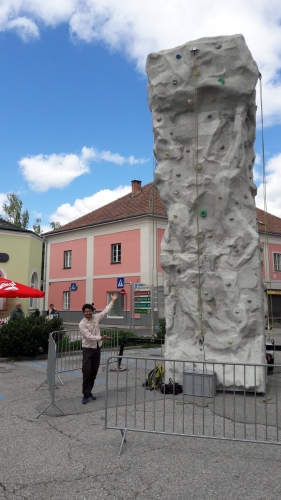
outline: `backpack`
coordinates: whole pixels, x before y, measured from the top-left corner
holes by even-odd
[[[148,390],[152,390],[160,388],[161,384],[162,384],[162,380],[164,376],[164,369],[161,364],[157,364],[154,369],[151,370],[148,375],[145,384],[144,384]]]

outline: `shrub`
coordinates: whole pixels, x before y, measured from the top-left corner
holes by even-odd
[[[45,316],[39,316],[37,310],[28,317],[11,320],[0,328],[0,357],[6,357],[19,358],[23,356],[35,356],[40,352],[46,353],[48,350],[48,345],[49,333],[53,331],[63,331],[63,321],[59,318],[55,318],[51,320],[47,320]]]

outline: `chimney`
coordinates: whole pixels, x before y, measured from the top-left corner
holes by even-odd
[[[133,180],[131,181],[132,185],[132,195],[136,195],[137,193],[141,192],[141,183],[142,181],[137,180]]]

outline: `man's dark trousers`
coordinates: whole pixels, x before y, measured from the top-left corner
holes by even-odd
[[[100,349],[98,346],[96,349],[90,348],[86,348],[82,347],[83,355],[83,361],[82,368],[83,378],[82,391],[85,397],[90,397],[98,371],[100,363]]]

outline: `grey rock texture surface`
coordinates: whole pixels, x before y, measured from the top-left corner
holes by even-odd
[[[256,225],[255,199],[256,189],[253,179],[254,148],[256,120],[255,88],[260,72],[241,34],[195,40],[173,49],[150,54],[147,59],[149,106],[153,114],[154,151],[157,161],[155,183],[168,214],[168,224],[161,245],[161,262],[164,280],[166,331],[166,358],[244,363],[265,363],[264,312],[264,290],[261,271],[261,250]],[[264,371],[247,370],[245,381],[243,369],[236,368],[235,382],[232,375],[218,371],[218,383],[225,381],[225,387],[240,387],[264,389]]]

